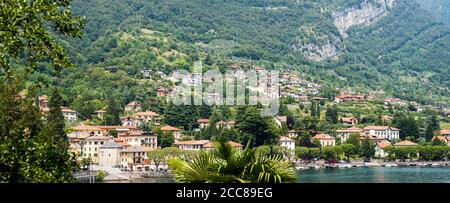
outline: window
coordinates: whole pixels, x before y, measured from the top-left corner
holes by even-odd
[[[97,145],[99,143],[96,141],[95,140],[94,145]]]
[[[99,143],[102,145],[105,143],[102,141]]]

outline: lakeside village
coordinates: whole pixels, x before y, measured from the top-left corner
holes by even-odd
[[[261,152],[279,154],[290,160],[297,169],[332,167],[391,166],[404,165],[434,165],[447,166],[450,155],[450,131],[448,123],[450,116],[450,109],[422,106],[415,102],[383,97],[378,91],[373,94],[359,94],[346,90],[337,90],[322,92],[321,85],[305,80],[298,73],[281,73],[281,84],[280,93],[282,104],[278,115],[268,119],[275,135],[275,140],[271,142],[271,146],[256,146]],[[168,157],[179,156],[194,156],[199,150],[212,150],[215,142],[211,134],[207,140],[197,134],[218,132],[234,134],[234,136],[228,136],[228,143],[238,149],[243,149],[247,143],[237,135],[246,127],[245,119],[239,119],[235,109],[229,110],[229,115],[218,118],[213,111],[210,117],[200,117],[193,121],[194,128],[190,131],[182,126],[172,126],[169,117],[174,115],[144,109],[141,101],[131,101],[121,110],[120,125],[100,125],[108,113],[108,107],[94,111],[92,117],[101,122],[95,123],[79,116],[77,112],[67,107],[60,107],[68,126],[69,149],[84,166],[89,166],[92,170],[106,172],[105,180],[124,180],[152,176],[171,176],[165,161]],[[42,95],[39,99],[39,107],[44,116],[48,111],[48,96]],[[161,87],[156,90],[156,97],[163,98],[171,94],[166,88]],[[170,81],[177,81],[179,76],[163,76]],[[211,94],[209,99],[220,100],[216,94]],[[433,116],[427,118],[427,112],[432,112]],[[201,82],[193,77],[192,83]],[[144,75],[149,76],[149,72],[143,71]],[[395,117],[403,114],[402,118]],[[436,161],[432,163],[424,161]],[[414,118],[412,122],[409,118]]]

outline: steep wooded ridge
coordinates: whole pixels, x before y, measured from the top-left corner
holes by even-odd
[[[167,72],[176,68],[187,68],[194,60],[207,58],[213,62],[207,64],[209,68],[215,68],[231,62],[244,60],[265,66],[270,69],[294,69],[315,80],[324,84],[340,86],[350,86],[360,91],[384,90],[388,95],[421,102],[447,105],[450,98],[450,28],[448,16],[448,1],[434,0],[435,4],[427,3],[423,0],[231,0],[125,0],[118,1],[95,0],[76,0],[71,4],[76,14],[86,16],[88,22],[83,39],[77,40],[63,40],[73,60],[78,66],[78,70],[68,70],[65,75],[76,79],[65,79],[67,89],[88,84],[93,89],[103,91],[99,84],[117,87],[114,91],[124,97],[137,97],[138,91],[133,90],[135,82],[128,82],[127,77],[135,78],[142,67]],[[114,66],[119,69],[118,75],[99,76],[98,80],[88,82],[92,70]],[[82,90],[73,90],[73,96]],[[433,12],[436,6],[443,9]],[[102,80],[113,80],[121,85],[108,81]]]

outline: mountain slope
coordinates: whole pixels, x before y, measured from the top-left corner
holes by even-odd
[[[80,40],[66,40],[68,50],[74,60],[80,67],[93,66],[116,66],[134,76],[142,66],[167,71],[188,64],[197,59],[203,59],[208,55],[215,61],[226,62],[246,60],[272,68],[285,68],[298,70],[317,81],[337,86],[351,86],[358,90],[366,91],[383,89],[390,95],[426,103],[438,103],[447,105],[450,97],[450,59],[450,26],[437,20],[418,4],[409,0],[321,0],[317,1],[309,0],[300,1],[284,0],[154,0],[150,1],[136,0],[113,1],[99,0],[94,1],[82,0],[75,0],[72,6],[77,14],[86,16],[88,20],[84,38]],[[346,17],[345,31],[337,26],[339,14]],[[146,30],[152,33],[149,38],[142,30]],[[174,55],[168,53],[179,53]]]

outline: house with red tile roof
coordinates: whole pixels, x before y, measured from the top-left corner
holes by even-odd
[[[94,116],[95,114],[99,119],[103,120],[106,113],[106,111],[104,110],[98,110],[94,112]]]
[[[339,119],[340,122],[345,125],[357,125],[358,123],[358,119],[354,117],[343,117]]]
[[[199,124],[200,129],[207,128],[209,125],[210,120],[209,119],[201,118],[202,119],[198,119],[197,121]]]
[[[173,133],[173,135],[175,139],[175,141],[177,141],[181,139],[181,129],[168,125],[165,126],[160,129],[160,130],[164,132],[169,132]]]
[[[375,156],[378,157],[383,158],[388,156],[388,155],[384,149],[389,146],[392,146],[391,142],[387,141],[388,140],[384,140],[376,144],[375,151]]]
[[[412,142],[408,140],[404,140],[406,141],[402,141],[394,144],[394,146],[398,147],[402,147],[415,146],[419,146],[419,144]]]
[[[98,136],[102,136],[106,135],[107,131],[98,127],[99,126],[94,126],[81,124],[81,125],[76,126],[71,128],[71,132],[67,134],[68,137],[77,138],[81,137]]]
[[[363,129],[362,129],[354,126],[346,129],[342,129],[336,130],[337,135],[341,138],[341,142],[344,142],[349,138],[350,134],[354,133],[359,134],[361,134],[363,131]]]
[[[210,143],[210,140],[191,140],[187,141],[179,141],[174,143],[174,145],[175,145],[181,149],[186,150],[200,150],[204,149],[204,145]]]
[[[317,134],[316,136],[312,137],[312,140],[316,139],[320,141],[321,146],[335,146],[336,144],[336,142],[335,137],[331,136],[327,134]]]
[[[450,138],[450,129],[442,129],[444,130],[440,130],[440,135],[442,136],[446,136],[444,137]]]
[[[334,100],[336,103],[347,102],[355,101],[358,102],[363,101],[365,100],[365,96],[361,95],[338,95],[340,96],[336,96]]]
[[[241,144],[236,142],[230,141],[228,141],[227,144],[228,144],[235,148],[239,150],[242,150],[244,146],[244,145]],[[209,150],[213,149],[214,148],[216,143],[212,141],[209,142],[203,145],[202,149]]]
[[[450,137],[440,136],[436,136],[431,140],[433,140],[437,139],[450,146]]]
[[[157,149],[158,147],[157,139],[157,135],[152,133],[139,131],[136,131],[132,132],[119,133],[117,138],[122,138],[125,142],[131,146],[141,146],[148,147],[152,149]]]

